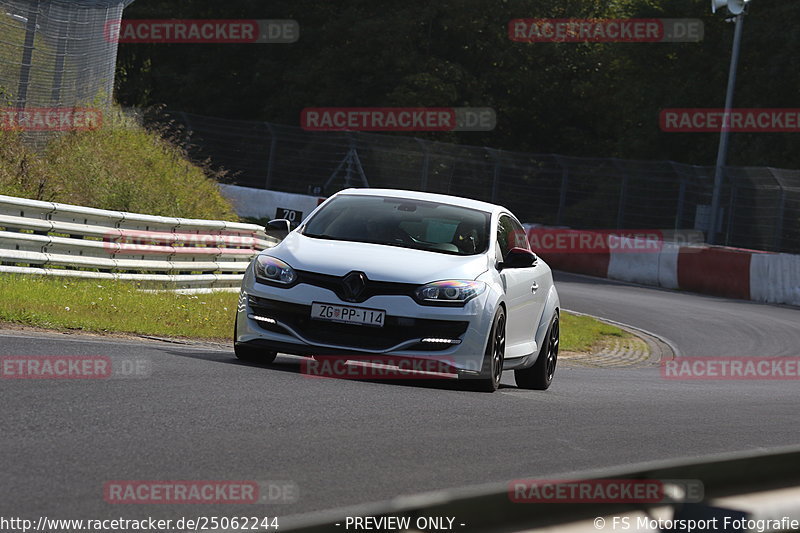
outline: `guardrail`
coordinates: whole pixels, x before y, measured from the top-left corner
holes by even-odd
[[[253,256],[260,250],[276,245],[277,241],[265,234],[263,226],[222,221],[167,217],[98,209],[0,195],[0,273],[35,274],[142,282],[153,288],[188,289],[231,288],[239,286],[244,272]]]
[[[671,495],[666,503],[618,503],[582,501],[521,503],[515,502],[508,482],[401,497],[389,502],[363,505],[282,519],[282,530],[297,533],[323,533],[366,529],[352,526],[355,517],[369,517],[372,524],[384,522],[381,518],[394,518],[393,524],[404,523],[398,518],[407,518],[408,527],[387,527],[380,530],[397,533],[450,530],[466,533],[498,533],[527,532],[539,529],[553,533],[600,533],[652,531],[734,531],[768,533],[799,530],[800,522],[800,448],[795,446],[776,450],[768,454],[753,451],[722,454],[694,461],[664,461],[575,473],[559,476],[562,481],[552,481],[553,487],[566,486],[572,480],[586,482],[597,480],[653,481],[663,483],[664,491]],[[419,528],[418,519],[452,517],[454,524],[451,528]],[[716,517],[716,527],[701,527],[700,520],[708,525]],[[693,494],[686,494],[684,487],[690,487]],[[724,526],[726,516],[733,525]]]

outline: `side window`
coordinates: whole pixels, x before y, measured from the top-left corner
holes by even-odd
[[[506,215],[501,215],[498,222],[497,240],[499,257],[497,258],[500,262],[507,256],[508,252],[513,246],[513,241],[508,239],[513,238],[512,228],[512,219]]]
[[[498,260],[503,260],[507,255],[510,249],[515,248],[531,249],[530,248],[524,228],[520,224],[510,217],[506,215],[501,215],[498,224],[497,243],[498,241]]]
[[[525,230],[517,221],[509,217],[508,220],[512,227],[511,232],[509,235],[509,248],[521,248],[530,250],[530,247]]]

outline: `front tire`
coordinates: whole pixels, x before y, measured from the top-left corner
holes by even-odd
[[[535,364],[531,368],[515,370],[515,380],[519,388],[539,390],[545,390],[549,388],[552,383],[556,368],[560,341],[560,336],[559,317],[556,312],[553,316]]]
[[[481,392],[495,392],[499,387],[503,370],[505,346],[506,320],[505,310],[501,307],[496,314],[488,341],[486,346],[480,378],[473,380],[471,389]]]

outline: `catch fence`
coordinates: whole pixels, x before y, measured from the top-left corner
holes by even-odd
[[[708,231],[714,167],[683,164],[671,161],[639,161],[610,158],[585,158],[546,154],[524,153],[430,141],[408,136],[349,132],[307,132],[300,128],[255,121],[228,120],[172,111],[151,120],[174,125],[176,135],[189,146],[192,156],[199,160],[210,159],[214,165],[229,170],[234,184],[294,193],[327,195],[349,186],[400,188],[458,195],[505,205],[526,222],[586,229],[652,229]],[[719,216],[717,244],[760,250],[800,253],[800,171],[765,167],[725,167]]]

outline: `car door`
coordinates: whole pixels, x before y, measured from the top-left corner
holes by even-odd
[[[500,275],[506,294],[507,311],[506,358],[518,357],[532,353],[535,349],[533,343],[536,330],[547,295],[547,270],[537,262],[534,266],[526,268],[509,268],[501,270]],[[498,261],[504,260],[510,249],[517,247],[526,249],[530,249],[524,228],[510,215],[504,214],[499,217],[497,233],[497,247],[496,252]]]

